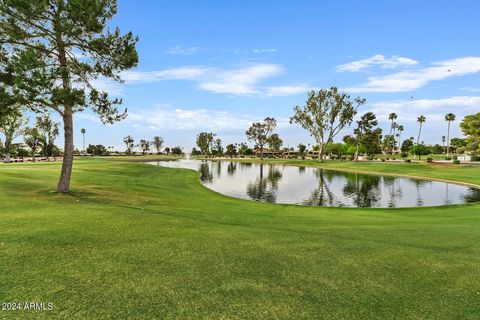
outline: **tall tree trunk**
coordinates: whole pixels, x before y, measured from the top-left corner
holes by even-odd
[[[392,140],[392,144],[391,153],[393,156],[395,149],[396,142],[395,135],[396,130],[394,127],[393,131]]]
[[[419,144],[420,136],[422,127],[422,123],[420,123],[418,135],[417,140],[417,144]]]
[[[74,148],[73,141],[73,114],[71,110],[66,109],[63,119],[64,125],[64,153],[61,174],[59,182],[57,188],[57,192],[64,193],[69,191],[71,175],[72,171],[73,163],[73,152]]]
[[[319,162],[323,162],[323,154],[324,150],[323,143],[319,143],[319,147],[318,160]]]
[[[448,125],[447,140],[447,157],[449,156],[450,144],[449,134],[450,130],[450,121],[448,121]]]
[[[11,156],[10,152],[11,148],[11,142],[12,142],[9,137],[8,138],[6,133],[5,147],[5,158],[4,163],[10,163],[11,161]]]
[[[398,146],[401,153],[402,149],[401,151],[402,144],[401,137],[401,131],[399,131],[399,137]]]
[[[392,136],[393,127],[393,124],[394,120],[392,119],[390,130],[389,135],[390,140]],[[391,147],[391,142],[390,142],[387,149],[387,153],[392,153],[391,150],[390,145]]]
[[[358,161],[359,155],[359,143],[357,143],[355,155],[355,161]]]
[[[73,162],[73,151],[74,147],[73,142],[73,106],[65,102],[64,103],[63,119],[64,129],[64,154],[60,179],[57,188],[57,192],[64,193],[69,191]],[[58,53],[58,57],[61,68],[62,87],[68,94],[71,90],[71,85],[70,76],[67,63],[67,57],[65,45],[62,36],[60,17],[60,12],[57,11],[53,22]]]

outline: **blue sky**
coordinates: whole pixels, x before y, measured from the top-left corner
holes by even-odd
[[[140,37],[138,47],[140,62],[137,68],[122,74],[126,84],[119,85],[100,79],[97,85],[123,98],[125,107],[130,110],[128,119],[113,126],[103,126],[92,113],[76,114],[75,145],[81,147],[80,127],[87,129],[87,143],[101,143],[123,151],[122,138],[130,133],[137,140],[158,135],[165,137],[167,146],[182,146],[189,150],[194,146],[196,133],[203,131],[213,131],[226,143],[246,141],[244,133],[250,123],[271,116],[279,121],[278,132],[288,146],[314,142],[304,130],[287,123],[294,106],[304,104],[307,90],[337,86],[354,96],[366,97],[368,103],[359,109],[359,114],[373,110],[378,116],[381,128],[388,129],[387,113],[396,112],[400,115],[397,122],[405,126],[404,137],[416,136],[418,127],[414,119],[422,113],[427,119],[422,139],[427,143],[441,143],[441,136],[446,134],[445,112],[454,112],[458,116],[451,133],[453,137],[462,135],[457,125],[464,115],[480,111],[480,2],[476,1],[252,1],[196,1],[120,0],[118,13],[111,26],[119,26],[123,32],[131,31]],[[338,138],[350,132],[347,128]]]

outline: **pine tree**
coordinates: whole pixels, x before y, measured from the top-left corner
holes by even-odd
[[[135,46],[138,40],[131,32],[122,35],[118,28],[112,31],[106,27],[117,11],[117,2],[113,0],[37,0],[35,1],[0,1],[0,59],[5,66],[1,68],[0,83],[0,94],[8,93],[17,102],[35,112],[46,112],[53,111],[59,114],[63,121],[64,133],[64,156],[60,180],[57,187],[58,192],[69,192],[73,160],[73,120],[74,114],[89,108],[99,115],[103,123],[112,123],[126,118],[126,111],[119,111],[117,105],[121,104],[121,99],[109,97],[107,92],[102,91],[95,87],[94,80],[100,77],[121,82],[120,72],[135,66],[139,60]]]

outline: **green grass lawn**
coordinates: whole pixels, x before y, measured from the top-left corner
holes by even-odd
[[[276,205],[228,198],[203,187],[194,171],[164,168],[137,163],[91,159],[75,161],[72,195],[53,194],[59,173],[60,163],[48,163],[0,165],[0,302],[54,302],[54,311],[0,311],[1,319],[105,319],[312,319],[480,319],[480,204],[431,208],[401,209],[343,209]],[[327,162],[324,167],[428,176],[480,184],[480,168],[444,166],[428,166],[424,164]]]

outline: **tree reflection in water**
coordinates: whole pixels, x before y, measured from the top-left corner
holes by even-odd
[[[334,193],[330,189],[329,185],[333,179],[338,173],[322,169],[318,169],[314,171],[319,183],[318,187],[310,194],[309,198],[302,202],[304,205],[317,206],[334,206],[341,207],[345,205],[340,201],[336,199]]]
[[[213,176],[210,170],[209,163],[205,162],[202,162],[200,165],[199,170],[201,174],[200,180],[204,183],[211,183],[213,180]]]
[[[397,182],[397,178],[392,176],[384,176],[383,179],[383,183],[385,188],[388,189],[388,196],[389,194],[388,203],[388,207],[393,208],[397,206],[396,200],[401,199],[403,194],[402,191],[401,186],[396,183]]]
[[[468,192],[467,194],[463,196],[465,202],[471,203],[472,202],[479,202],[480,200],[480,189],[476,188],[469,188]]]
[[[217,169],[217,178],[220,178],[221,177],[221,173],[222,163],[219,161],[215,161],[214,160],[213,165],[216,165]]]
[[[227,167],[227,172],[230,176],[234,174],[236,172],[237,168],[237,163],[232,161],[230,162],[229,163]]]
[[[417,193],[417,206],[423,206],[424,202],[423,198],[422,197],[422,193],[420,189],[422,187],[426,184],[430,182],[429,181],[423,180],[414,180],[415,182]]]
[[[449,185],[447,182],[445,185],[445,200],[444,204],[447,205],[451,204],[451,202],[449,198]]]
[[[347,197],[351,198],[353,204],[357,207],[374,207],[381,199],[381,188],[380,190],[381,177],[372,175],[361,175],[361,177],[355,173],[343,173],[346,179],[346,183],[343,189],[343,194]]]
[[[272,165],[268,165],[268,172],[266,178],[264,175],[264,164],[260,164],[260,173],[255,182],[247,184],[247,194],[251,199],[259,201],[264,201],[273,203],[276,202],[276,193],[278,189],[278,184],[282,177],[282,173]]]
[[[191,160],[166,163],[166,166],[193,169],[200,171],[201,182],[216,191],[239,198],[269,202],[300,204],[313,206],[346,207],[401,207],[432,206],[478,202],[480,201],[480,189],[462,186],[435,181],[405,178],[393,176],[380,176],[328,170],[317,168],[284,166],[267,164],[256,164],[231,161],[222,162],[214,161],[198,161]]]

